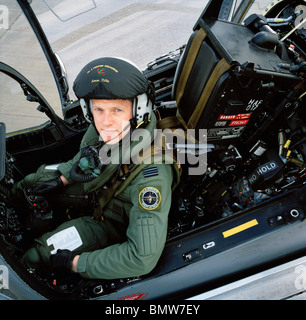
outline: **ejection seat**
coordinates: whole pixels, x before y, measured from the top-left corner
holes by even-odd
[[[235,142],[251,125],[255,123],[259,115],[266,110],[272,112],[283,99],[291,88],[300,82],[300,78],[294,75],[287,69],[283,67],[288,61],[281,44],[278,40],[277,36],[269,26],[263,23],[258,31],[254,26],[257,21],[265,17],[255,15],[245,20],[245,24],[238,24],[218,19],[218,11],[214,6],[220,6],[220,1],[212,0],[203,12],[194,27],[193,32],[179,61],[174,79],[172,94],[177,104],[178,117],[186,128],[197,129],[207,129],[207,139],[209,143],[227,144]],[[274,48],[281,48],[275,52]]]

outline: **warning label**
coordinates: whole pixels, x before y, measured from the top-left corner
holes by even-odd
[[[230,122],[229,126],[243,126],[247,124],[249,120],[248,119],[246,120],[235,120]]]
[[[248,123],[252,114],[251,112],[249,113],[242,113],[230,115],[220,114],[218,118],[214,124],[214,128],[209,129],[208,134],[208,140],[221,139],[230,139],[239,137],[242,133],[245,127]]]
[[[232,120],[249,119],[251,117],[252,113],[242,113],[244,114],[231,115],[227,115],[221,114],[218,119],[219,120]]]

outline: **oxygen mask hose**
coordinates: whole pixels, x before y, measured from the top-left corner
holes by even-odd
[[[84,182],[89,182],[93,180],[100,175],[103,165],[99,157],[98,150],[92,146],[88,146],[83,148],[82,157],[75,163],[71,169],[70,174],[71,179],[77,182],[86,183]]]

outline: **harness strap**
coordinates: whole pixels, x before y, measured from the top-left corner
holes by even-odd
[[[178,84],[176,93],[176,97],[177,105],[179,106],[180,101],[182,97],[189,77],[193,66],[199,51],[204,40],[206,36],[206,34],[204,30],[203,29],[199,29],[193,39],[187,56],[184,64],[180,78]]]
[[[181,125],[181,123],[178,118],[177,116],[168,116],[170,117],[166,117],[157,121],[157,129],[177,128]]]
[[[217,64],[210,77],[207,83],[195,108],[195,109],[190,118],[187,125],[188,128],[195,128],[203,112],[209,98],[215,86],[221,75],[231,68],[230,67],[230,66],[224,58],[222,58]]]

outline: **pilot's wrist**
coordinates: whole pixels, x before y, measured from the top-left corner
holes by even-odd
[[[68,180],[62,175],[61,174],[60,178],[62,181],[64,185],[65,186],[69,184]]]
[[[77,271],[77,264],[79,257],[79,255],[76,255],[73,260],[72,263],[71,270],[76,273]]]

